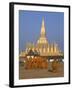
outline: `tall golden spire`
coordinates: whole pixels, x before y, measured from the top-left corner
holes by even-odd
[[[43,44],[48,44],[48,41],[47,41],[45,29],[44,18],[42,20],[42,24],[41,28],[40,37],[37,42],[37,44],[40,44],[45,45]]]
[[[44,18],[42,20],[41,32],[40,35],[41,33],[41,37],[45,37],[45,29]]]

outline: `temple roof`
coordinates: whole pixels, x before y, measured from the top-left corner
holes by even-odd
[[[39,56],[39,54],[36,50],[34,51],[30,50],[27,54],[27,56]]]

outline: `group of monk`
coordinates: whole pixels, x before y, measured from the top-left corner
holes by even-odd
[[[26,59],[25,68],[28,69],[44,69],[48,68],[48,63],[46,59],[39,57],[34,57],[36,58],[31,58],[27,60]]]
[[[35,58],[30,58],[26,60],[25,65],[25,69],[48,69],[48,64],[49,64],[47,60],[45,59],[47,58],[37,57],[33,57]],[[52,68],[53,71],[57,71],[59,68],[60,67],[60,63],[56,60],[52,61],[54,62],[50,62],[53,64],[51,64]]]

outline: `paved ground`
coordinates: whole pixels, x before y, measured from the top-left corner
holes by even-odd
[[[57,72],[53,72],[47,69],[36,69],[28,70],[24,69],[24,66],[20,65],[19,70],[19,79],[25,79],[38,78],[44,78],[57,77],[63,77],[64,75],[64,65],[65,64],[61,63],[61,67],[60,68]]]

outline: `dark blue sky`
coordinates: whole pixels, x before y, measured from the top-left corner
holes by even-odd
[[[48,40],[49,43],[54,43],[55,41],[63,52],[64,50],[64,13],[62,12],[51,12],[37,11],[28,11],[20,10],[19,13],[19,51],[21,51],[25,49],[26,43],[31,42],[37,43],[35,42],[38,40],[40,33],[42,21],[42,18],[44,18],[46,31],[46,36]]]

